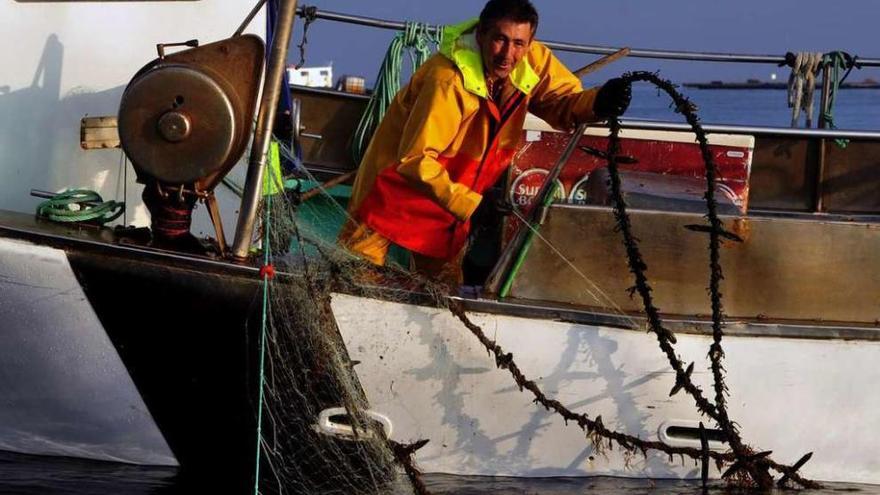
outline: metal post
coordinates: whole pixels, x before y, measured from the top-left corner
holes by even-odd
[[[251,151],[243,196],[232,248],[232,255],[238,259],[245,259],[249,252],[262,191],[262,181],[271,139],[271,134],[281,90],[283,75],[286,68],[287,52],[294,24],[297,0],[281,0],[278,16],[276,20],[264,84]]]
[[[233,35],[233,37],[240,36],[244,31],[259,11],[265,4],[267,0],[259,0],[246,17],[238,28]]]
[[[822,68],[822,90],[820,104],[820,109],[819,128],[827,128],[827,123],[824,116],[827,111],[830,97],[831,85],[831,66],[825,63]]]
[[[533,233],[532,229],[538,227],[542,222],[548,205],[552,198],[551,194],[555,193],[555,182],[582,137],[587,129],[587,124],[580,124],[571,134],[564,150],[548,174],[534,199],[534,203],[526,223],[520,226],[511,242],[507,245],[485,283],[484,288],[485,294],[506,297],[507,293],[501,294],[512,284],[511,271],[515,265],[522,262],[521,250],[526,249]]]
[[[217,199],[213,191],[210,191],[205,201],[209,215],[215,230],[216,238],[221,257],[225,257],[228,247],[225,235]]]
[[[826,139],[820,139],[818,148],[817,171],[814,186],[813,207],[815,212],[822,212],[824,208],[823,201],[823,191],[826,156]],[[828,123],[825,116],[828,109],[830,99],[831,83],[831,68],[829,64],[824,64],[822,68],[822,90],[820,102],[820,114],[818,123],[819,127],[823,129],[828,127]]]

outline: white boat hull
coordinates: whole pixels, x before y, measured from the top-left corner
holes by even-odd
[[[700,466],[689,460],[670,459],[658,452],[626,458],[618,448],[603,455],[595,451],[576,424],[565,424],[560,417],[533,403],[529,392],[520,392],[507,371],[496,368],[494,360],[468,330],[447,310],[337,294],[333,299],[333,309],[349,353],[373,410],[391,419],[394,440],[405,442],[428,438],[430,442],[417,453],[417,461],[424,471],[467,475],[536,476],[590,476],[603,475],[658,478],[694,478],[700,476]],[[806,477],[828,481],[880,483],[880,460],[875,452],[880,433],[880,396],[878,392],[880,343],[865,341],[817,340],[764,337],[727,337],[724,341],[730,417],[740,425],[744,440],[758,450],[772,450],[774,459],[791,465],[808,451],[816,453],[802,471]],[[698,421],[711,422],[698,414],[692,400],[684,392],[668,397],[675,378],[653,335],[632,330],[499,315],[473,313],[470,318],[512,355],[527,377],[535,380],[547,395],[575,411],[601,417],[606,427],[655,441],[663,424],[693,424]],[[679,334],[676,350],[685,362],[695,361],[694,378],[709,398],[713,397],[707,352],[712,336]],[[699,447],[698,439],[679,444]]]
[[[174,466],[178,463],[84,293],[63,250],[0,238],[0,333],[0,450],[38,455],[75,457],[127,463]]]

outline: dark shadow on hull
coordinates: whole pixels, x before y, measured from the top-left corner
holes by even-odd
[[[69,251],[70,262],[85,292],[155,420],[182,467],[182,473],[197,478],[210,473],[212,484],[224,480],[231,493],[240,493],[252,483],[255,449],[259,330],[259,280],[220,272],[212,273],[128,258]]]

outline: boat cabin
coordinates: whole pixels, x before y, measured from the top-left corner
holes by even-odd
[[[725,307],[730,321],[757,323],[788,321],[812,325],[873,327],[880,318],[880,308],[871,302],[877,286],[870,246],[877,242],[880,200],[869,191],[880,179],[880,136],[856,132],[844,147],[828,137],[830,131],[708,125],[709,142],[720,176],[715,190],[723,220],[742,240],[725,242],[722,257],[725,276]],[[685,227],[705,222],[704,167],[694,135],[684,125],[624,120],[621,181],[654,287],[658,306],[667,316],[698,321],[711,313],[705,294],[708,260],[705,235]],[[607,127],[590,127],[559,177],[557,196],[539,230],[542,240],[533,242],[513,280],[508,298],[570,308],[642,312],[641,303],[627,296],[631,284],[620,236],[615,230],[603,153],[607,146]],[[349,140],[366,103],[367,97],[292,86],[291,95],[301,102],[303,129],[312,137],[302,138],[303,162],[322,181],[355,169],[348,147],[338,145]],[[521,148],[498,192],[520,213],[526,213],[545,176],[563,150],[567,136],[535,118],[528,119],[522,135]],[[489,235],[480,238],[470,259],[471,283],[482,286],[491,267],[522,221],[509,213]],[[609,297],[601,301],[583,290],[585,276]],[[329,192],[344,205],[346,190],[340,186]]]

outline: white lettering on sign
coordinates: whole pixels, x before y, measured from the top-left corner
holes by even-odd
[[[586,187],[589,176],[589,172],[581,178],[572,188],[569,198],[569,202],[573,204],[577,204],[581,205],[586,204],[587,200],[587,194]]]
[[[509,190],[510,200],[511,204],[518,206],[521,210],[530,205],[542,186],[546,177],[549,173],[546,169],[534,168],[525,171],[514,180]],[[565,201],[565,190],[563,184],[557,178],[556,182],[557,186],[555,197],[557,201]]]

